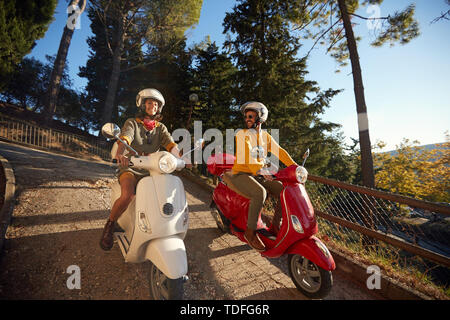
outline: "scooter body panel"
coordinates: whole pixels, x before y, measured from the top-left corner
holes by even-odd
[[[188,269],[186,251],[183,239],[181,234],[177,234],[169,237],[155,239],[149,242],[145,250],[145,260],[149,260],[162,272],[170,279],[177,279],[187,274]]]
[[[217,186],[213,193],[213,200],[218,208],[234,225],[240,229],[245,230],[247,226],[249,202],[250,200],[238,194],[229,188],[221,181]],[[259,215],[257,226],[258,229],[264,228],[265,226],[261,220]]]
[[[331,254],[325,245],[315,236],[311,236],[310,238],[304,239],[300,241],[295,242],[292,246],[287,249],[286,254],[297,254],[303,256],[323,269],[329,271],[333,271],[336,267],[334,260]]]
[[[139,182],[136,189],[136,195],[125,212],[121,216],[118,221],[120,227],[124,229],[125,233],[116,233],[116,237],[118,241],[126,262],[140,263],[148,259],[147,248],[153,239],[170,237],[176,235],[183,241],[188,229],[188,206],[185,195],[184,187],[180,178],[168,174],[163,175],[155,175],[142,178]],[[113,191],[112,201],[115,201],[117,190]]]

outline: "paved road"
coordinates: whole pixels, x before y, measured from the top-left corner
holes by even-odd
[[[7,299],[148,299],[147,264],[125,264],[117,244],[110,252],[101,251],[98,244],[104,222],[108,216],[110,198],[108,185],[114,180],[114,171],[107,163],[83,160],[0,142],[0,154],[9,161],[15,172],[17,188],[16,199],[12,222],[7,232],[7,238],[0,262],[0,298]],[[231,235],[221,234],[209,212],[210,194],[186,179],[185,187],[190,209],[189,231],[185,240],[188,258],[189,280],[185,285],[185,299],[205,300],[218,299],[299,300],[308,299],[297,291],[288,274],[286,258],[266,259]],[[333,300],[378,299],[349,279],[335,272],[333,289],[327,299]],[[67,280],[71,274],[66,271],[71,265],[79,266],[81,273],[81,289],[67,289]]]

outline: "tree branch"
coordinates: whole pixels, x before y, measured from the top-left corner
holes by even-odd
[[[339,19],[318,37],[311,48],[308,52],[306,56],[307,57],[308,57],[310,53],[314,48],[321,38],[323,38],[337,23],[341,20]]]
[[[358,15],[354,13],[349,13],[349,15],[355,16],[362,19],[367,20],[386,20],[390,18],[390,16],[384,17],[373,18],[369,18]]]
[[[450,20],[450,10],[446,11],[448,12],[442,13],[441,11],[441,16],[440,16],[436,18],[432,21],[431,21],[430,25],[431,24],[435,23],[442,19],[449,20]]]

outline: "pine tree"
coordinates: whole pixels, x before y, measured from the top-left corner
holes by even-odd
[[[26,1],[10,0],[10,1],[0,1],[0,91],[7,84],[9,76],[14,69],[16,65],[20,63],[23,57],[30,52],[34,45],[36,40],[44,36],[52,19],[56,6],[57,0],[40,0]]]
[[[229,35],[224,45],[230,49],[231,55],[239,69],[237,73],[237,81],[238,87],[234,95],[237,105],[250,101],[259,101],[265,104],[269,110],[269,116],[266,127],[279,129],[280,143],[291,155],[299,163],[307,147],[311,149],[311,157],[309,161],[309,170],[314,172],[326,166],[330,158],[329,151],[329,144],[323,143],[328,139],[326,132],[330,133],[340,125],[322,122],[319,116],[329,104],[330,100],[338,91],[330,89],[324,92],[320,91],[315,82],[305,80],[306,70],[306,60],[296,58],[300,45],[297,39],[291,35],[285,1],[251,0],[239,2],[232,13],[227,13],[224,22],[224,32],[233,33],[234,39]]]
[[[97,130],[101,128],[101,121],[100,121],[105,100],[105,90],[108,84],[108,79],[107,75],[111,74],[112,58],[108,51],[106,37],[107,36],[111,37],[111,32],[106,36],[104,23],[108,24],[107,28],[113,30],[113,25],[110,21],[102,22],[95,11],[93,7],[88,7],[87,14],[91,22],[91,30],[93,35],[87,39],[87,43],[90,49],[88,59],[85,66],[81,67],[78,75],[87,79],[87,84],[85,88],[85,102],[89,107],[89,111],[88,115],[92,124],[92,128]]]
[[[81,0],[81,5],[79,0],[72,0],[68,7],[68,19],[69,19],[64,28],[57,54],[52,71],[45,104],[45,121],[49,123],[56,111],[58,97],[62,75],[66,62],[66,58],[74,30],[76,26],[77,20],[84,10],[86,5],[86,0]]]
[[[103,24],[104,24],[107,42],[107,47],[112,57],[112,68],[108,80],[107,91],[101,118],[101,123],[109,122],[114,112],[115,100],[117,92],[120,75],[122,71],[121,66],[121,62],[124,58],[124,47],[129,35],[139,31],[139,38],[142,44],[149,45],[153,45],[159,42],[172,42],[174,37],[179,39],[183,32],[198,21],[203,0],[185,0],[181,1],[175,0],[141,0],[137,1],[125,0],[116,1],[94,0],[91,3]],[[112,20],[116,28],[112,36],[112,41],[110,41],[108,20]],[[161,47],[160,43],[157,47]]]
[[[199,102],[194,111],[192,118],[192,122],[197,120],[202,121],[203,131],[213,127],[221,130],[224,134],[226,129],[233,128],[241,124],[240,119],[240,115],[237,111],[230,108],[234,102],[234,92],[236,69],[227,55],[223,53],[219,53],[218,48],[215,43],[208,43],[206,48],[199,50],[196,56],[196,66],[194,74],[194,92],[198,93]]]
[[[397,42],[406,44],[419,35],[418,23],[414,18],[415,6],[411,5],[404,10],[385,17],[364,17],[355,13],[361,5],[380,5],[384,0],[313,0],[306,2],[302,0],[287,0],[289,10],[289,20],[296,25],[296,31],[305,31],[305,38],[314,40],[314,46],[318,43],[326,44],[331,55],[344,67],[350,58],[351,63],[356,106],[358,117],[358,123],[361,158],[362,180],[364,186],[373,187],[375,183],[367,112],[362,75],[357,47],[357,41],[361,39],[354,34],[352,20],[357,18],[365,20],[373,25],[378,24],[380,30],[376,39],[371,44],[376,47],[388,43],[392,45]]]

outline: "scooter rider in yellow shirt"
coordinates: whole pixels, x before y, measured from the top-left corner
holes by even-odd
[[[261,131],[261,125],[268,119],[268,110],[265,105],[259,102],[247,102],[241,106],[241,111],[244,116],[245,123],[247,128],[240,131],[236,134],[236,158],[232,170],[231,181],[235,187],[250,199],[247,227],[244,236],[250,246],[259,251],[264,251],[265,247],[256,232],[257,222],[259,214],[263,207],[267,194],[267,190],[278,199],[280,194],[283,189],[282,182],[273,180],[272,175],[268,173],[264,167],[265,163],[264,159],[269,151],[287,166],[289,166],[296,163],[284,149],[280,147],[276,141],[265,131]],[[278,200],[278,207],[273,222],[275,229],[279,229],[279,223],[281,216],[281,209],[279,205],[280,201]]]

